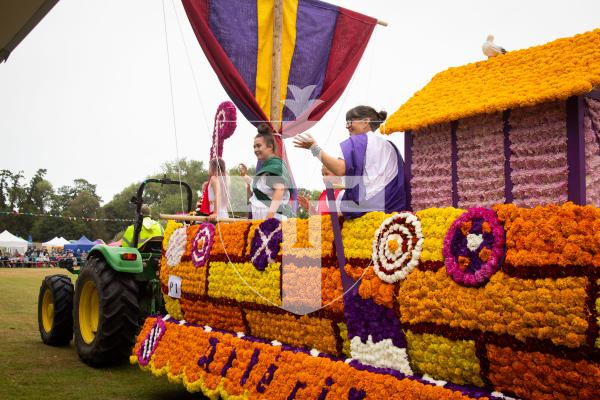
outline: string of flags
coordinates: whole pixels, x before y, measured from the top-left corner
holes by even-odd
[[[0,211],[0,215],[24,216],[41,217],[45,217],[58,218],[71,221],[98,222],[135,222],[134,219],[105,218],[76,217],[70,216],[58,215],[42,214],[26,212],[21,212],[12,210],[14,211]]]

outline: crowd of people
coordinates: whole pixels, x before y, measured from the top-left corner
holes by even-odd
[[[389,213],[403,210],[406,202],[404,184],[404,164],[400,153],[393,143],[375,133],[388,116],[384,110],[379,112],[368,106],[357,106],[346,112],[346,128],[350,137],[340,143],[342,157],[336,157],[319,146],[315,138],[308,132],[295,136],[294,147],[310,150],[312,154],[322,165],[323,180],[333,185],[336,202],[336,210],[347,218],[356,218],[367,212],[379,210]],[[274,218],[281,220],[294,216],[296,207],[294,201],[295,192],[287,165],[278,155],[275,133],[270,125],[263,123],[258,126],[253,145],[254,153],[257,159],[257,170],[254,178],[247,175],[248,168],[242,163],[238,168],[245,185],[248,198],[248,215],[253,219],[263,219]],[[226,166],[223,158],[215,158],[209,162],[208,198],[200,201],[198,211],[212,220],[227,218],[230,214],[228,210],[230,178],[227,174]],[[329,208],[326,190],[322,191],[316,210],[305,203],[301,204],[313,213],[328,213]]]
[[[51,267],[58,266],[62,260],[68,260],[75,266],[83,264],[87,258],[87,251],[64,251],[60,248],[41,248],[43,249],[28,248],[23,254],[16,251],[9,252],[0,250],[0,267],[18,268],[25,267]]]

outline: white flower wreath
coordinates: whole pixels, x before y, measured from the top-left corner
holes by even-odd
[[[375,233],[372,246],[372,258],[374,271],[381,280],[388,283],[393,283],[405,278],[417,265],[422,251],[423,238],[420,220],[414,214],[407,212],[402,212],[393,215],[385,220],[380,226]]]

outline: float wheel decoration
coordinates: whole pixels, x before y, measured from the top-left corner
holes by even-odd
[[[456,219],[451,226],[445,237],[443,252],[447,272],[452,279],[459,284],[466,286],[479,286],[485,284],[500,267],[501,261],[504,255],[505,236],[504,231],[494,211],[483,208],[471,208]]]
[[[394,215],[386,219],[380,226],[375,233],[373,243],[372,261],[375,274],[383,281],[389,283],[393,283],[405,278],[417,265],[422,250],[423,238],[420,221],[413,213],[403,212]]]
[[[213,245],[215,229],[211,223],[202,223],[193,241],[191,259],[192,257],[192,262],[195,267],[201,267],[205,265],[211,251]]]
[[[180,263],[181,259],[184,254],[186,249],[187,239],[186,227],[182,227],[175,230],[169,239],[169,243],[165,254],[167,261],[167,265],[170,267],[174,267]]]
[[[274,218],[270,218],[261,223],[256,230],[251,243],[251,262],[259,271],[264,271],[269,264],[274,262],[279,252],[282,239],[282,233],[281,222]]]
[[[137,355],[138,363],[143,366],[148,365],[162,337],[166,331],[166,326],[162,318],[157,318],[156,321],[143,341],[140,345]]]

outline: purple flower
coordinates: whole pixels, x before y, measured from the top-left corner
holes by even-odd
[[[479,286],[485,284],[499,268],[505,251],[505,238],[504,231],[494,211],[483,208],[471,208],[456,219],[445,236],[443,252],[447,272],[454,281],[465,286]],[[464,227],[469,228],[465,233]]]
[[[274,262],[278,254],[282,240],[282,233],[280,221],[274,218],[263,221],[256,230],[251,243],[251,260],[253,264],[258,270],[263,271],[265,270],[269,263]]]
[[[214,234],[215,230],[213,225],[209,223],[202,223],[194,239],[192,246],[192,252],[191,256],[194,266],[198,268],[204,266],[207,260],[213,245],[214,239]]]

